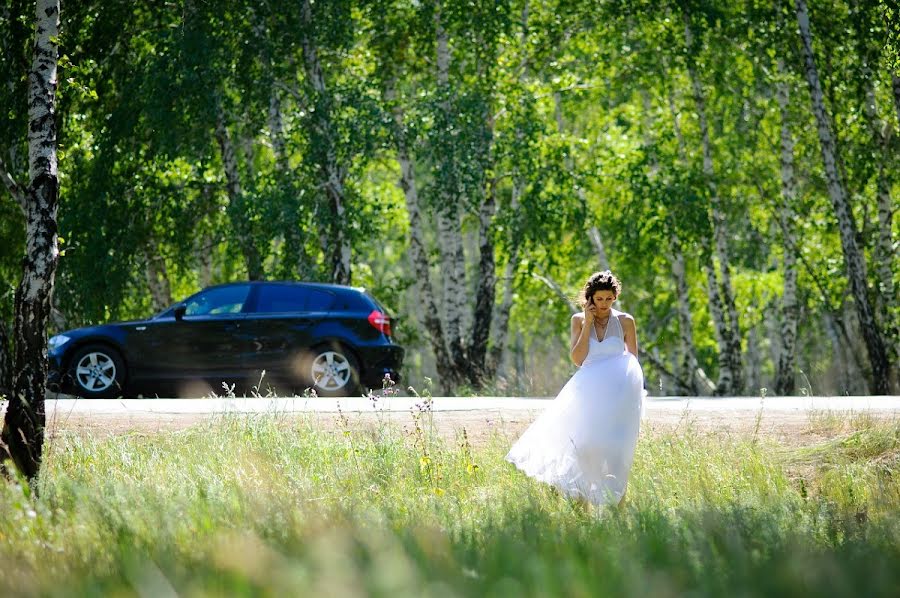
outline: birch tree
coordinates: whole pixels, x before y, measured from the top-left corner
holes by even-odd
[[[876,320],[873,306],[868,294],[865,259],[858,242],[858,230],[844,182],[838,168],[837,149],[829,115],[826,109],[814,53],[809,17],[805,0],[795,0],[796,15],[800,33],[805,70],[813,113],[815,118],[828,191],[838,226],[845,264],[851,293],[872,369],[873,389],[877,394],[888,394],[891,369],[882,328]]]
[[[10,340],[5,321],[0,321],[0,397],[8,398],[11,393],[12,385],[12,363],[10,351]]]
[[[437,90],[437,147],[449,150],[446,161],[436,163],[435,179],[439,200],[436,204],[436,217],[438,229],[438,243],[444,268],[442,277],[443,321],[450,356],[454,364],[462,364],[465,359],[463,343],[463,312],[467,296],[465,285],[465,259],[462,240],[462,200],[463,188],[462,173],[458,171],[462,166],[453,154],[452,137],[458,125],[453,105],[454,93],[450,83],[451,51],[442,0],[437,0],[434,7],[435,65]],[[462,379],[450,379],[448,383],[456,387]]]
[[[229,215],[238,235],[238,242],[244,257],[248,280],[259,280],[263,278],[262,259],[255,240],[247,223],[247,203],[242,184],[237,155],[237,151],[228,127],[227,116],[221,95],[217,95],[215,102],[216,117],[214,134],[219,147],[226,180],[226,189],[229,200]]]
[[[29,75],[29,108],[28,117],[29,177],[27,186],[20,186],[8,171],[2,176],[9,181],[8,188],[19,191],[17,199],[22,206],[26,217],[26,254],[23,260],[23,274],[15,296],[14,351],[12,391],[5,417],[0,443],[0,463],[9,458],[21,473],[33,481],[38,475],[42,459],[45,422],[44,398],[47,373],[46,325],[50,316],[51,298],[58,258],[57,216],[59,193],[56,117],[56,104],[60,6],[59,0],[37,0],[35,4],[35,22],[31,69]]]
[[[315,24],[310,0],[301,0],[300,13],[301,22],[300,35],[306,84],[310,87],[314,105],[311,111],[311,147],[319,175],[320,185],[327,204],[330,255],[327,258],[332,282],[339,284],[351,284],[351,241],[345,226],[347,202],[345,188],[348,167],[339,159],[337,133],[332,119],[335,101],[328,88],[315,37]]]
[[[783,241],[783,269],[784,287],[782,301],[782,325],[778,332],[780,339],[780,348],[775,379],[775,394],[780,395],[793,395],[795,388],[795,363],[797,330],[799,322],[799,305],[797,293],[797,268],[798,236],[796,232],[796,218],[797,184],[794,165],[794,138],[791,131],[789,106],[790,91],[784,62],[780,57],[777,61],[777,71],[779,79],[776,85],[776,94],[781,122],[780,131],[781,177],[781,203],[776,208]]]
[[[680,236],[676,218],[671,212],[667,218],[667,250],[677,293],[676,307],[679,323],[680,350],[682,358],[680,379],[685,380],[683,390],[692,394],[703,395],[712,391],[721,394],[729,393],[731,363],[723,351],[725,327],[717,287],[708,288],[708,296],[719,348],[718,360],[719,370],[719,381],[713,388],[709,388],[709,378],[700,366],[696,353],[693,330],[693,317],[690,301],[690,293],[682,240]],[[688,169],[686,142],[680,123],[680,116],[675,101],[673,90],[669,87],[666,91],[667,106],[672,122],[672,129],[676,140],[678,161],[682,168]],[[708,284],[710,279],[710,265],[702,266]]]
[[[878,224],[873,259],[875,267],[877,319],[885,332],[890,360],[895,362],[897,358],[896,344],[900,342],[895,315],[898,305],[894,284],[894,273],[896,257],[893,223],[894,206],[891,189],[894,178],[893,173],[898,163],[898,147],[897,128],[881,116],[875,89],[878,78],[872,66],[881,63],[877,17],[868,5],[852,0],[850,4],[857,51],[858,76],[862,93],[863,112],[871,138],[866,156],[874,165],[876,207]]]
[[[743,388],[740,339],[740,331],[731,278],[731,262],[727,239],[726,221],[718,189],[712,156],[712,151],[707,114],[706,98],[694,58],[696,50],[691,16],[686,10],[683,14],[687,67],[699,122],[703,157],[703,171],[709,191],[710,206],[709,210],[713,236],[713,253],[717,263],[705,265],[710,301],[720,343],[720,363],[718,391],[723,394],[741,394]]]

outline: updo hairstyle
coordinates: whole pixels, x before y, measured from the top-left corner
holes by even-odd
[[[591,275],[586,282],[580,294],[579,299],[581,306],[584,307],[587,303],[588,298],[592,297],[595,292],[603,290],[612,291],[618,297],[621,292],[621,283],[617,277],[609,270],[596,272]]]

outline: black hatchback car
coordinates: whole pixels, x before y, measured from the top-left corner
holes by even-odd
[[[296,393],[312,387],[320,396],[349,396],[370,388],[381,388],[385,375],[398,382],[404,349],[392,340],[391,319],[377,301],[363,289],[337,285],[289,282],[241,282],[209,287],[147,320],[115,323],[72,330],[54,336],[49,340],[50,388],[89,398],[148,395],[202,396],[211,392],[223,393],[223,383],[234,385],[237,393],[252,392],[253,387]]]

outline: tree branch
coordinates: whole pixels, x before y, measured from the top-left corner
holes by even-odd
[[[532,276],[546,285],[565,303],[572,314],[574,314],[581,311],[572,301],[555,281],[548,277],[535,272],[533,272]]]
[[[18,183],[10,172],[1,154],[0,156],[0,177],[13,198],[18,204],[24,214],[27,208],[25,191]]]

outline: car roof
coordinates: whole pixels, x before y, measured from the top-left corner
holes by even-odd
[[[262,286],[271,285],[290,285],[297,286],[342,292],[353,292],[362,294],[366,294],[366,289],[362,287],[358,287],[328,283],[282,280],[263,281],[258,280],[254,281],[236,281],[209,286],[200,290],[233,286],[244,285]]]

